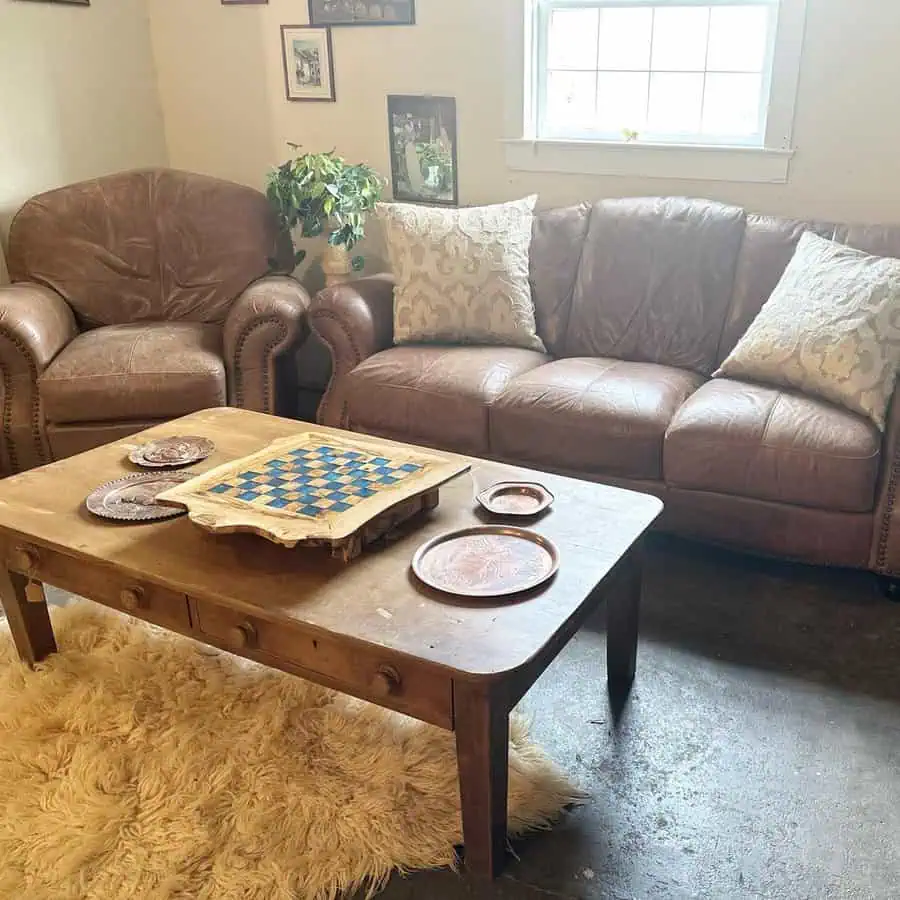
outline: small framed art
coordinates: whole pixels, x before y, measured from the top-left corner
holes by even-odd
[[[457,136],[456,105],[455,97],[388,95],[388,108],[391,168],[394,199],[408,202],[452,206],[458,206]]]
[[[293,101],[319,101],[332,102],[336,100],[331,31],[326,27],[295,25],[282,25],[281,30],[286,93],[287,99]]]
[[[410,25],[415,24],[415,0],[309,0],[309,20],[312,25],[352,26],[367,26]]]

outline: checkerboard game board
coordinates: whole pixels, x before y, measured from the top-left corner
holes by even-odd
[[[397,461],[362,451],[322,444],[283,451],[269,460],[261,460],[207,488],[205,493],[221,498],[230,498],[260,510],[316,519],[329,515],[346,512],[364,500],[400,484],[411,476],[424,472],[426,465],[410,461]]]

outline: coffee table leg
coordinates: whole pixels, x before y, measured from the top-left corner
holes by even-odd
[[[627,695],[635,678],[639,625],[642,573],[642,555],[640,546],[635,546],[622,561],[624,568],[623,579],[607,600],[607,656],[608,684],[610,693],[618,696]]]
[[[43,660],[57,649],[46,602],[29,602],[26,596],[27,577],[0,569],[0,598],[8,620],[13,639],[21,660],[31,666]]]
[[[493,878],[500,874],[505,860],[507,833],[508,755],[509,728],[508,709],[490,688],[474,684],[454,683],[454,710],[466,870],[477,877]]]

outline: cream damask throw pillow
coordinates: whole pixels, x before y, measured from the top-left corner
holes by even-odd
[[[715,375],[742,378],[796,389],[822,398],[868,417],[883,431],[900,361],[900,259],[876,257],[806,232],[801,239],[795,255],[769,300]]]
[[[529,278],[529,255],[536,195],[519,201],[477,208],[447,209],[401,204],[379,204],[377,215],[383,223],[391,266],[396,282],[394,298],[394,339],[396,343],[429,342],[506,345],[545,350],[537,331]]]

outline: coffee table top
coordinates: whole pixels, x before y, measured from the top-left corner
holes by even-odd
[[[524,666],[565,627],[591,593],[662,511],[662,502],[652,496],[472,458],[472,469],[441,488],[440,506],[388,547],[370,550],[350,565],[334,559],[322,548],[285,549],[253,535],[212,536],[184,517],[152,524],[124,525],[97,520],[86,511],[83,499],[99,484],[136,471],[126,458],[135,443],[180,434],[204,435],[216,443],[216,452],[191,470],[197,474],[264,448],[270,441],[317,429],[326,437],[334,430],[237,409],[223,408],[199,412],[103,447],[0,481],[0,529],[81,558],[105,561],[131,576],[269,619],[288,618],[311,628],[384,647],[472,676],[502,675]],[[408,568],[416,549],[425,541],[445,531],[497,520],[479,512],[474,496],[494,482],[513,479],[542,482],[557,498],[545,517],[527,526],[556,542],[562,561],[557,576],[544,588],[524,599],[509,601],[468,601],[436,594],[421,586]]]

